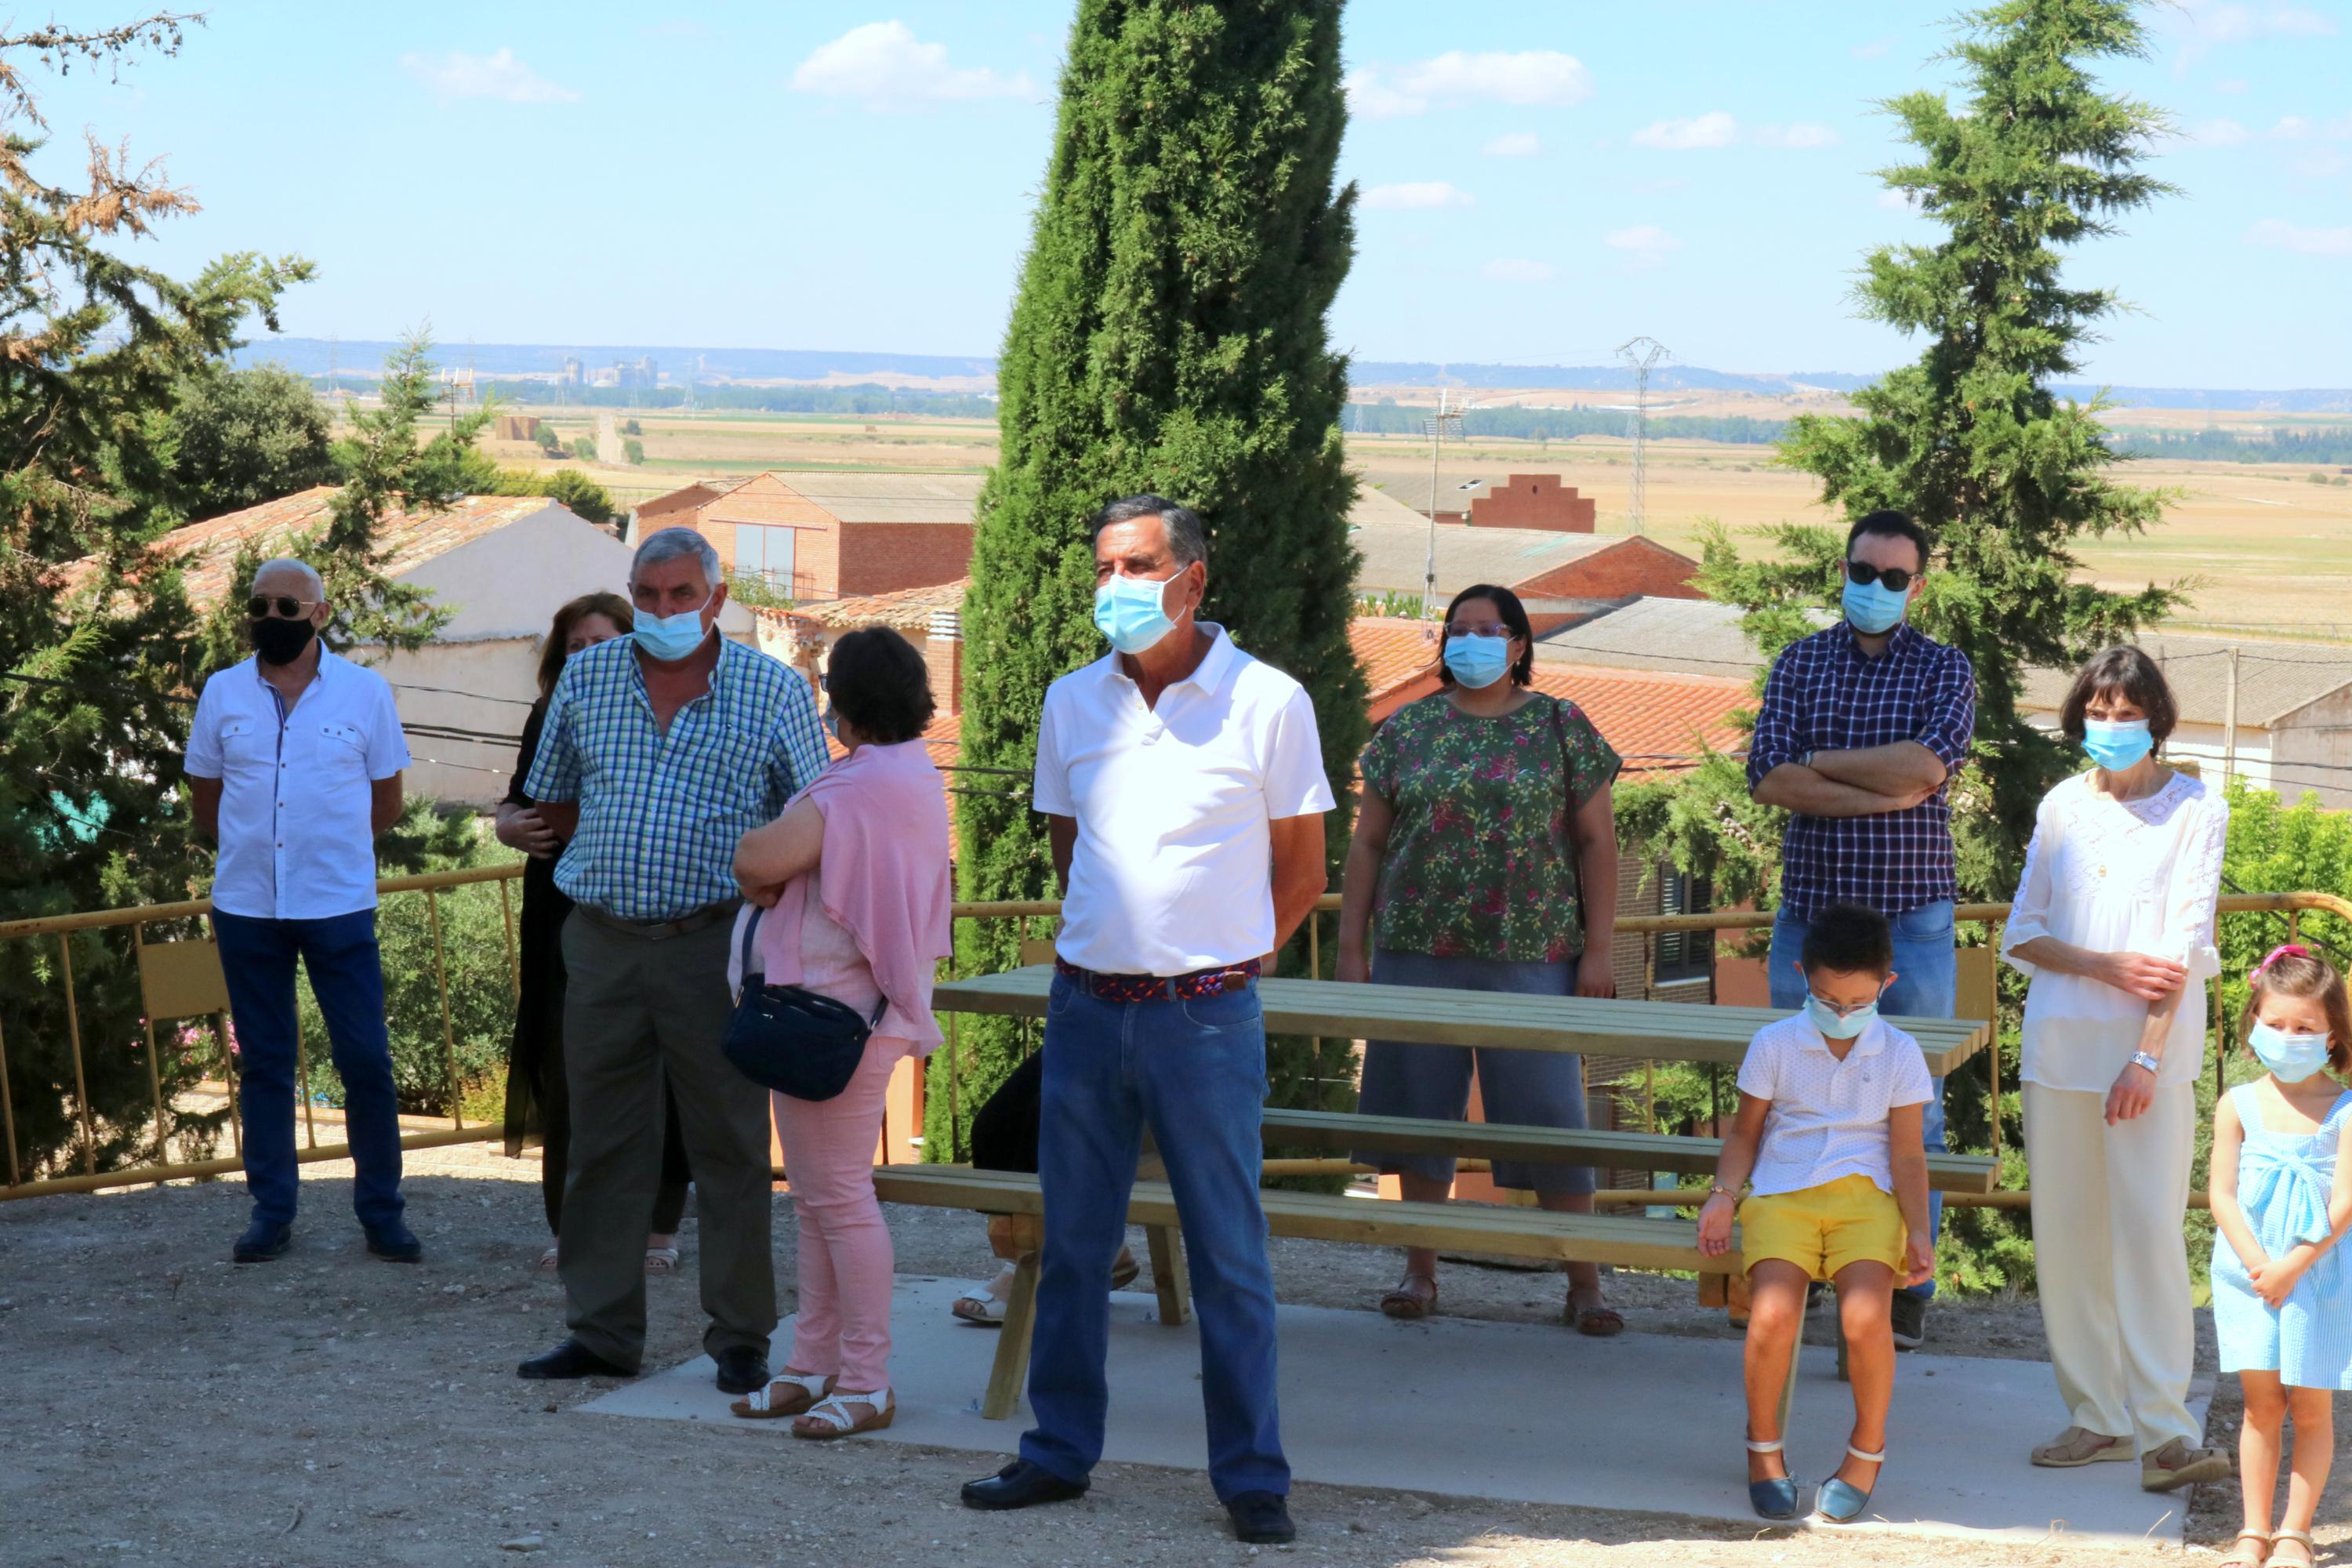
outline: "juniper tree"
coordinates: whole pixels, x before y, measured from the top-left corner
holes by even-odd
[[[958,797],[960,889],[965,900],[1039,899],[1055,893],[1042,819],[1027,809],[1027,777],[1045,687],[1105,651],[1090,619],[1094,574],[1085,522],[1107,500],[1149,490],[1179,499],[1202,512],[1211,534],[1206,618],[1223,623],[1240,647],[1301,679],[1314,698],[1328,772],[1341,795],[1366,731],[1364,684],[1347,641],[1354,560],[1345,530],[1353,491],[1337,423],[1345,400],[1345,360],[1329,350],[1325,316],[1352,256],[1353,187],[1334,191],[1334,169],[1343,127],[1338,0],[1238,0],[1211,6],[1176,0],[1082,0],[1069,39],[1053,150],[999,369],[1002,455],[982,492],[963,627],[967,658],[962,761],[977,768]],[[965,1020],[957,1107],[963,1119],[1018,1058],[1011,1025]],[[1019,937],[1009,922],[963,922],[958,961],[966,971],[1010,967]],[[948,1052],[934,1068],[927,1151],[943,1160],[963,1137],[949,1125]],[[1312,1096],[1312,1058],[1295,1042],[1271,1053],[1277,1100]]]

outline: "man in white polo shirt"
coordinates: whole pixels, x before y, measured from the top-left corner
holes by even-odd
[[[422,1247],[403,1219],[400,1136],[375,928],[375,838],[401,816],[403,771],[411,761],[389,686],[380,674],[327,652],[317,635],[330,616],[320,576],[303,562],[280,557],[257,571],[247,609],[256,656],[208,679],[192,726],[186,759],[197,829],[218,844],[212,917],[237,1037],[243,1154],[254,1205],[249,1226],[232,1249],[236,1262],[265,1262],[286,1250],[296,1209],[297,959],[305,966],[330,1034],[333,1065],[344,1087],[346,1127],[354,1165],[353,1203],[371,1254],[391,1261],[416,1262]]]
[[[1101,1285],[1122,1243],[1143,1126],[1150,1124],[1176,1196],[1199,1317],[1211,1480],[1244,1542],[1292,1539],[1276,1409],[1275,1299],[1258,1189],[1266,1057],[1255,975],[1301,922],[1327,885],[1323,813],[1332,808],[1311,701],[1297,681],[1236,648],[1220,626],[1195,622],[1207,583],[1202,523],[1191,510],[1149,494],[1112,503],[1092,521],[1098,587],[1094,616],[1115,651],[1053,684],[1044,702],[1034,791],[1066,895],[1043,1052],[1039,1161],[1045,1224],[1029,1394],[1036,1420],[1013,1465],[962,1489],[971,1507],[1015,1509],[1081,1496],[1102,1450],[1109,1306]]]

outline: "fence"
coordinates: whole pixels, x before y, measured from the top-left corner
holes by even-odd
[[[0,941],[56,941],[80,1140],[78,1174],[36,1174],[29,1180],[20,1163],[5,1032],[0,1032],[0,1126],[8,1162],[0,1201],[235,1173],[244,1168],[239,1156],[173,1161],[170,1145],[171,1121],[157,1052],[158,1026],[168,1020],[211,1015],[218,1025],[227,1008],[217,960],[207,938],[150,942],[148,928],[199,919],[211,911],[207,900],[0,922]],[[133,948],[140,977],[152,1111],[152,1157],[142,1163],[100,1171],[74,984],[72,938],[92,932],[121,932]],[[520,996],[513,883],[523,868],[519,863],[383,879],[377,886],[385,898],[422,897],[431,935],[450,1109],[448,1127],[414,1125],[419,1119],[404,1117],[404,1149],[423,1149],[501,1138],[501,1126],[466,1124],[439,901],[452,889],[493,882],[499,891],[509,988]],[[1621,918],[1618,931],[1643,941],[1645,975],[1654,976],[1658,937],[1679,931],[1753,931],[1770,926],[1770,912],[1729,911]],[[2224,917],[2283,917],[2291,941],[2305,912],[2317,911],[2352,921],[2352,901],[2327,892],[2225,894],[2219,904]],[[1059,913],[1058,900],[958,904],[957,920],[1016,920],[1025,939]],[[298,1053],[298,1088],[305,1110],[304,1163],[348,1158],[348,1145],[318,1142],[306,1049]],[[1320,973],[1323,921],[1337,914],[1339,897],[1322,898],[1307,924],[1307,973]],[[1998,926],[2009,914],[2007,903],[1961,905],[1955,919],[1988,927],[1987,954],[1998,948]],[[242,1147],[236,1112],[236,1078],[227,1058],[227,1029],[215,1027],[233,1139]],[[947,1083],[953,1119],[963,1060],[950,1016]],[[1989,956],[1979,966],[1979,995],[1999,1026]],[[1995,1096],[2000,1091],[1998,1049],[1985,1054]],[[2217,1038],[2226,1026],[2219,1005],[2211,1009]],[[2005,1205],[2022,1202],[2022,1194],[1995,1194]],[[1999,1153],[2000,1123],[1993,1119],[1994,1152]]]

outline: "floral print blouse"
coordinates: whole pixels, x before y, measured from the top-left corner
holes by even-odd
[[[1580,954],[1584,944],[1570,814],[1612,784],[1622,764],[1618,755],[1575,704],[1538,693],[1509,713],[1490,717],[1464,713],[1442,691],[1407,706],[1385,721],[1361,755],[1364,786],[1391,806],[1395,817],[1372,901],[1375,947],[1389,952],[1515,962],[1560,962]]]

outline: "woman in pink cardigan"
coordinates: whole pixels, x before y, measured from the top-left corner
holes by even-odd
[[[742,837],[734,868],[750,903],[769,908],[757,934],[769,984],[803,985],[869,1016],[886,997],[888,1005],[846,1089],[822,1102],[772,1096],[799,1226],[799,1308],[791,1358],[770,1385],[731,1406],[743,1418],[793,1418],[795,1436],[825,1440],[889,1426],[895,1411],[887,1374],[894,1252],[869,1173],[887,1084],[901,1058],[927,1057],[942,1040],[929,1008],[937,960],[950,952],[950,840],[943,784],[919,737],[934,709],[923,658],[896,632],[877,626],[850,633],[834,646],[827,665],[828,725],[847,753],[794,797],[779,819]]]

